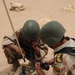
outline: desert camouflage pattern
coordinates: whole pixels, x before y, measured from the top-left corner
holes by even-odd
[[[55,62],[53,66],[53,75],[75,75],[75,56],[74,55],[64,54],[66,53],[61,54],[63,53],[60,53],[56,54],[54,58],[55,58]],[[71,39],[70,40],[61,46],[55,49],[55,52],[65,47],[75,47],[75,41]]]
[[[3,51],[8,53],[7,57],[9,58],[10,57],[16,58],[14,56],[15,54],[18,59],[19,59],[23,58],[14,52],[14,51],[7,48],[7,45],[14,44],[16,44],[17,45],[15,40],[16,40],[14,33],[13,35],[9,36],[5,36],[3,39],[2,48],[5,50]],[[42,42],[39,38],[39,42],[38,46],[40,49],[41,58],[40,56],[39,59],[35,53],[36,60],[43,60],[47,54],[48,52],[47,46],[43,43]],[[35,69],[32,68],[32,65],[27,66],[27,67],[24,65],[22,65],[26,67],[25,71],[26,75],[38,75]],[[9,71],[10,75],[20,75],[20,74],[22,71],[22,66],[19,66],[15,73],[10,72]],[[15,32],[17,33],[21,32],[19,31]],[[10,60],[9,62],[7,59],[8,63],[12,60]],[[31,68],[30,69],[30,67],[31,67]]]
[[[2,46],[3,50],[7,45],[13,44],[17,44],[15,35],[13,34],[14,35],[9,36],[11,35],[7,36],[6,35],[3,39]],[[38,47],[40,48],[41,57],[39,58],[36,56],[36,53],[35,55],[36,59],[41,59],[45,57],[46,56],[48,52],[48,48],[46,44],[45,44],[39,39]],[[19,30],[15,33],[19,34],[20,32],[20,30]]]

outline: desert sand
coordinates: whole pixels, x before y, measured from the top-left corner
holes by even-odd
[[[33,19],[39,22],[40,21],[41,21],[40,26],[44,24],[44,22],[48,21],[48,19],[53,20],[59,21],[66,29],[66,34],[65,34],[66,36],[75,37],[75,0],[5,0],[10,16],[15,30],[17,30],[22,27],[25,22],[26,21],[30,19]],[[3,36],[12,34],[13,33],[12,28],[9,21],[8,17],[6,13],[4,5],[2,0],[0,0],[0,72],[9,67],[10,66],[7,62],[6,58],[3,52],[2,46],[2,42]],[[10,3],[14,3],[16,2],[24,4],[24,6],[25,10],[19,12],[17,11],[11,11],[9,10],[11,6]],[[49,49],[49,52],[47,56],[48,59],[52,58],[53,54],[53,50]],[[51,75],[51,71],[53,70],[49,70],[47,75]]]

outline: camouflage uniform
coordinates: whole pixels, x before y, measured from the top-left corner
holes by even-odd
[[[29,52],[31,48],[32,53],[34,54],[33,56],[34,56],[33,59],[35,58],[36,59],[35,57],[38,57],[35,55],[34,50],[32,47],[31,43],[27,41],[25,39],[21,37],[20,36],[18,38],[21,48],[23,48],[26,53],[28,51],[28,54],[25,57],[30,60],[31,59],[31,57],[29,53],[31,52]],[[11,44],[14,44],[17,45],[16,39],[14,34],[10,36],[6,36],[3,38],[3,44],[2,44],[2,47],[4,50],[8,49],[8,52],[10,49],[9,50],[7,46]],[[48,51],[48,49],[45,44],[42,43],[42,41],[39,39],[38,46],[40,48],[40,52],[42,57],[43,56],[46,55]],[[10,53],[13,55],[15,54],[16,55],[16,53],[13,52]],[[23,58],[20,56],[18,58]],[[20,31],[17,31],[18,34]],[[29,50],[28,50],[29,49]],[[12,51],[12,50],[11,50]],[[29,55],[28,54],[29,54]]]
[[[57,53],[54,57],[55,61],[53,67],[53,75],[75,75],[75,55],[73,55],[65,53]],[[71,39],[62,45],[58,47],[54,50],[56,52],[66,47],[75,47],[75,41]]]
[[[40,51],[41,57],[37,58],[39,57],[35,54],[35,51],[32,46],[31,43],[26,40],[20,35],[20,31],[15,32],[19,34],[18,41],[19,39],[19,43],[21,47],[22,48],[23,48],[26,54],[25,57],[26,58],[31,61],[31,62],[35,64],[35,62],[39,61],[37,60],[42,60],[44,58],[48,51],[46,50],[48,50],[45,44],[44,45],[40,39],[39,38],[38,46],[40,49]],[[22,58],[22,56],[17,53],[15,52],[17,51],[11,50],[7,47],[7,46],[12,44],[17,45],[16,39],[14,34],[10,36],[6,36],[3,38],[3,42],[2,47],[4,50],[4,52],[7,58],[8,63],[11,64],[12,64],[17,61],[17,60]],[[13,60],[10,59],[13,58]],[[44,57],[43,58],[43,56],[44,56]],[[15,63],[15,65],[16,65],[16,64]]]

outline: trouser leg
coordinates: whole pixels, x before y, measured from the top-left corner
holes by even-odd
[[[8,48],[5,48],[4,51],[5,55],[7,59],[7,61],[9,64],[13,64],[15,62],[19,60],[15,58],[16,51],[15,53],[15,51]]]
[[[18,55],[15,51],[8,48],[5,48],[4,51],[4,53],[7,59],[7,62],[10,64],[12,64],[12,68],[10,70],[12,74],[10,75],[14,75],[14,73],[20,65],[18,59],[20,59],[22,57]]]
[[[12,69],[13,72],[15,72],[20,65],[18,61],[17,61],[15,62],[14,62],[12,66],[13,66]]]

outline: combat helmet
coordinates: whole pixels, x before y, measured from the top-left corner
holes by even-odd
[[[21,33],[26,40],[33,40],[37,38],[40,30],[39,24],[34,20],[30,20],[26,21],[22,29]]]
[[[65,28],[57,21],[52,21],[47,23],[41,28],[40,35],[40,36],[43,42],[45,42],[48,46],[52,46],[59,42],[62,38],[63,37],[65,32],[66,32]]]

